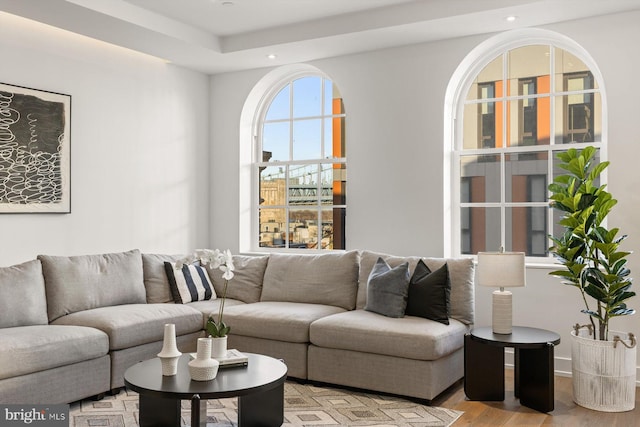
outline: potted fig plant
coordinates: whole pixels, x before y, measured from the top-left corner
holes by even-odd
[[[596,148],[590,146],[580,150],[572,148],[557,155],[566,174],[557,176],[549,186],[551,206],[563,214],[558,224],[564,228],[562,235],[550,236],[552,243],[550,251],[564,268],[549,273],[562,279],[563,284],[575,287],[580,293],[585,307],[580,311],[588,316],[590,322],[586,325],[576,324],[572,333],[572,367],[574,400],[577,404],[593,409],[612,412],[631,410],[635,404],[635,385],[636,355],[635,338],[632,333],[624,334],[609,330],[610,320],[616,317],[635,314],[635,310],[627,307],[626,301],[636,294],[630,290],[632,283],[626,257],[631,253],[620,249],[620,244],[627,236],[618,234],[620,229],[604,227],[604,220],[617,202],[599,181],[600,174],[609,166],[609,162],[596,162]]]
[[[220,300],[217,318],[210,314],[207,320],[205,331],[212,340],[212,356],[218,358],[225,357],[227,352],[227,335],[230,331],[230,327],[224,323],[223,318],[224,308],[228,284],[230,280],[234,277],[234,270],[233,257],[230,250],[221,251],[217,249],[213,250],[205,249],[195,250],[194,253],[180,260],[176,264],[176,268],[181,268],[183,264],[189,263],[198,262],[202,265],[208,265],[213,269],[220,269],[223,273],[222,277],[225,280],[222,295],[217,296]]]

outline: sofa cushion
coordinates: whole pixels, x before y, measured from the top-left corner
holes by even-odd
[[[146,294],[143,279],[143,274],[141,254],[137,249],[127,252],[95,255],[73,256],[55,256],[39,255],[38,258],[42,263],[47,298],[49,322],[64,315],[94,308],[123,304],[146,303]]]
[[[260,301],[262,291],[264,274],[269,258],[268,256],[253,256],[233,255],[233,262],[235,267],[233,279],[228,284],[226,297],[249,303]],[[219,296],[223,295],[225,279],[222,277],[223,273],[219,268],[214,269],[207,265],[208,271],[217,295]]]
[[[408,292],[408,298],[406,314],[433,320],[448,325],[450,312],[450,284],[447,263],[433,272],[426,266],[423,260],[419,260],[410,281]]]
[[[8,378],[68,365],[104,356],[108,353],[108,338],[106,334],[96,329],[85,327],[71,326],[35,325],[0,329],[0,379]]]
[[[78,312],[56,319],[53,323],[57,325],[77,325],[93,327],[106,333],[109,337],[109,350],[123,349],[139,345],[163,340],[164,324],[169,323],[175,323],[176,335],[184,335],[202,330],[202,313],[191,307],[179,304],[129,304],[108,307],[104,307]]]
[[[451,292],[450,296],[451,308],[450,316],[466,324],[472,324],[474,320],[474,267],[473,258],[422,258],[430,270],[434,271],[447,263],[451,287]],[[364,308],[366,301],[366,280],[378,257],[382,257],[392,268],[404,262],[409,262],[409,269],[412,274],[420,258],[421,257],[402,257],[368,251],[362,251],[360,258],[359,284],[356,308]]]
[[[387,316],[399,318],[404,316],[407,303],[408,289],[410,277],[408,267],[408,263],[403,263],[396,267],[392,268],[380,257],[369,275],[367,286],[367,301],[364,309],[370,311]]]
[[[182,304],[197,301],[216,299],[216,294],[206,268],[199,265],[191,264],[184,264],[179,270],[172,262],[164,262],[165,270],[169,281],[172,294],[176,303]]]
[[[217,319],[221,302],[222,302],[222,298],[217,298],[213,300],[208,300],[192,302],[187,304],[188,306],[193,308],[199,311],[203,314],[203,329],[207,328],[206,327],[207,321],[209,315],[214,315],[214,318]],[[226,313],[227,308],[237,305],[245,305],[244,301],[235,300],[237,299],[226,298],[224,309]]]
[[[39,260],[32,260],[13,266],[0,268],[0,328],[6,328],[18,326],[39,325],[44,325],[48,324],[45,287],[41,264]]]
[[[344,309],[329,305],[283,302],[259,302],[254,304],[236,305],[225,309],[223,318],[226,324],[232,328],[230,334],[295,343],[309,343],[309,325],[319,318],[344,311]]]
[[[447,355],[463,347],[465,334],[469,327],[458,321],[452,320],[449,326],[427,319],[410,316],[402,318],[393,318],[380,315],[364,310],[355,310],[324,317],[312,323],[310,329],[310,341],[316,346],[392,356],[420,360],[435,360]]]
[[[151,254],[142,253],[143,271],[143,276],[146,293],[146,299],[147,303],[166,303],[174,301],[167,275],[164,266],[164,262],[169,262],[174,263],[185,256],[183,255],[173,255]]]
[[[358,254],[355,250],[347,252],[319,254],[311,255],[271,254],[265,271],[261,301],[275,301],[322,304],[331,305],[349,310],[355,308],[358,282]]]

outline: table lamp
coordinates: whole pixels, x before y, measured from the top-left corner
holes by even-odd
[[[497,287],[501,289],[493,292],[492,303],[492,322],[493,332],[497,334],[512,334],[512,293],[504,288],[511,287],[522,287],[526,285],[525,262],[525,254],[522,252],[478,252],[477,264],[476,279],[479,286]]]

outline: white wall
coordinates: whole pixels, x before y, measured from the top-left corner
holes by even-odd
[[[178,253],[208,245],[208,142],[209,80],[207,76],[175,67],[156,59],[0,12],[0,82],[69,94],[72,98],[71,139],[71,214],[0,214],[0,267],[32,259],[39,254],[62,255],[113,252],[138,248],[144,251]]]
[[[148,57],[0,12],[0,78],[2,82],[72,95],[72,214],[0,214],[0,267],[34,258],[38,254],[80,254],[127,250],[135,247],[147,252],[178,253],[205,246],[238,249],[238,173],[238,131],[240,114],[247,95],[269,68],[207,77]],[[347,115],[348,173],[347,248],[378,250],[400,255],[442,256],[443,252],[443,124],[443,97],[451,75],[467,53],[489,36],[477,36],[359,54],[313,62],[337,83],[344,97]],[[560,24],[548,27],[575,40],[586,49],[600,66],[607,95],[610,172],[609,189],[620,202],[609,222],[630,236],[625,247],[632,250],[640,246],[640,221],[636,220],[640,206],[640,176],[637,122],[639,90],[636,81],[640,53],[633,43],[640,39],[640,13],[635,12]],[[581,313],[578,294],[547,275],[549,268],[528,268],[528,287],[514,290],[514,323],[554,330],[563,336],[556,353],[556,370],[568,371],[570,325],[587,320]],[[490,324],[490,289],[478,289],[476,295],[476,324]],[[640,334],[640,314],[612,321],[615,329]],[[640,272],[640,257],[633,253],[629,261],[634,277]],[[638,297],[629,305],[640,308]]]
[[[400,255],[443,256],[443,191],[443,134],[444,95],[451,75],[462,60],[472,49],[490,36],[477,36],[379,51],[317,61],[313,64],[328,74],[338,86],[343,94],[347,116],[346,132],[348,167],[347,201],[348,205],[347,248],[378,250]],[[600,66],[608,99],[609,123],[609,159],[613,162],[609,174],[609,189],[621,202],[611,215],[609,224],[630,235],[626,248],[632,249],[640,246],[640,221],[636,221],[640,207],[640,168],[636,165],[640,150],[637,128],[637,101],[640,95],[635,77],[640,67],[640,51],[632,46],[640,37],[640,13],[636,12],[577,21],[546,27],[572,38],[586,49]],[[241,190],[237,185],[239,148],[237,144],[240,113],[245,99],[254,86],[270,69],[215,75],[211,79],[211,104],[212,165],[211,246],[238,250],[238,195]],[[562,342],[556,350],[556,370],[570,372],[570,327],[577,322],[586,323],[586,317],[579,313],[580,299],[575,289],[565,287],[548,275],[549,268],[528,268],[528,287],[514,290],[514,324],[551,329],[561,334]],[[491,288],[479,288],[476,295],[476,324],[490,325]],[[614,329],[640,334],[640,315],[613,320]],[[635,254],[629,257],[632,271],[640,275],[640,258]],[[634,298],[629,305],[640,309],[640,299]]]

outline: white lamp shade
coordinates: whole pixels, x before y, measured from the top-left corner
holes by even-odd
[[[476,281],[479,286],[496,287],[522,287],[526,285],[525,254],[522,252],[479,252],[477,258]]]

